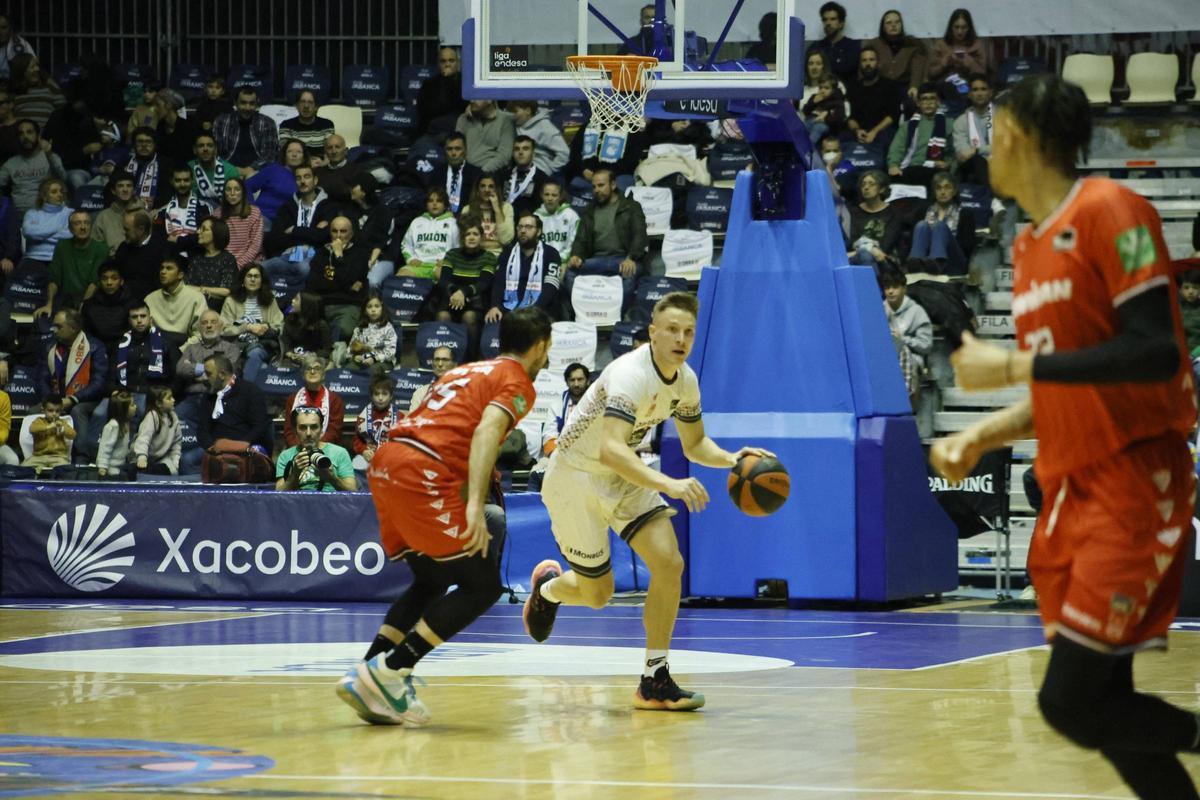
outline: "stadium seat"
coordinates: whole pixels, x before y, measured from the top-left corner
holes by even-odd
[[[154,80],[155,76],[153,68],[147,65],[131,63],[122,63],[117,66],[115,70],[115,76],[118,82],[122,85],[136,82],[145,84]]]
[[[707,230],[722,233],[726,230],[729,215],[733,200],[733,190],[728,188],[714,187],[695,187],[688,192],[686,203],[686,214],[689,228],[700,230]]]
[[[846,148],[844,155],[853,165],[858,172],[871,169],[884,169],[885,159],[881,150],[872,145],[859,142],[855,142]]]
[[[636,289],[636,297],[634,307],[634,317],[641,323],[648,323],[655,304],[666,295],[672,292],[682,292],[688,289],[686,279],[646,275],[639,279]]]
[[[1077,53],[1067,56],[1063,65],[1062,78],[1078,85],[1083,89],[1091,105],[1110,105],[1115,68],[1113,56],[1109,55],[1102,55]]]
[[[499,355],[500,348],[499,341],[499,321],[485,324],[482,330],[480,344],[480,353],[482,358],[493,358]]]
[[[336,104],[321,106],[320,115],[333,123],[336,133],[344,138],[348,148],[359,146],[363,124],[363,114],[362,109],[358,107]]]
[[[468,338],[468,330],[466,324],[449,322],[426,322],[419,325],[416,340],[416,351],[419,363],[426,368],[430,367],[433,350],[439,347],[449,347],[454,354],[456,363],[462,363],[466,353]]]
[[[271,280],[271,289],[276,299],[281,310],[286,312],[294,297],[305,287],[305,281],[301,280],[294,282],[290,282],[280,277],[276,277]]]
[[[44,417],[42,413],[28,414],[23,420],[18,435],[18,441],[23,457],[27,458],[33,455],[33,437],[31,431],[33,422]],[[68,427],[74,428],[73,421],[69,414],[62,414],[60,418],[65,422]],[[69,457],[73,449],[74,439],[67,441]]]
[[[199,447],[197,429],[195,423],[185,416],[178,416],[181,435],[181,455]]]
[[[552,323],[552,342],[550,351],[548,368],[551,373],[560,376],[567,366],[576,362],[584,365],[590,370],[595,369],[595,356],[598,337],[596,326],[590,323],[561,321]]]
[[[388,99],[390,88],[390,75],[385,67],[356,64],[344,67],[342,74],[341,98],[346,104],[360,108],[373,108]]]
[[[342,397],[344,404],[347,419],[358,414],[364,407],[370,403],[370,389],[371,375],[366,371],[340,368],[327,371],[325,376],[324,385]]]
[[[38,408],[40,400],[39,392],[35,381],[33,368],[24,366],[16,366],[11,369],[9,383],[3,388],[9,395],[12,413],[16,415],[22,415]]]
[[[1151,53],[1145,52],[1131,55],[1126,64],[1126,80],[1131,93],[1124,104],[1172,104],[1176,102],[1176,85],[1179,79],[1179,58],[1173,54]]]
[[[106,187],[102,185],[90,184],[85,184],[73,190],[72,199],[73,207],[77,210],[82,210],[94,215],[106,207]]]
[[[405,104],[388,104],[377,107],[373,119],[373,127],[403,136],[406,140],[410,140],[416,133],[418,126],[418,118],[415,108]]]
[[[297,116],[297,111],[293,106],[280,104],[266,104],[259,107],[259,112],[271,119],[275,123],[278,128],[282,122]]]
[[[731,187],[738,172],[753,164],[753,155],[748,144],[740,141],[727,141],[716,145],[709,151],[707,164],[711,178],[715,185],[726,184]]]
[[[11,305],[13,313],[30,313],[44,304],[48,288],[49,275],[45,268],[23,270],[19,267],[10,274],[8,286],[4,289],[4,296]],[[26,262],[32,264],[38,262]]]
[[[992,212],[991,208],[993,195],[989,187],[981,185],[963,183],[959,188],[959,200],[961,208],[970,211],[974,216],[976,229],[990,228]]]
[[[389,373],[395,383],[395,388],[393,396],[402,409],[407,410],[411,401],[412,396],[417,389],[430,383],[435,376],[430,370],[411,368],[398,368]]]
[[[181,94],[188,101],[194,100],[202,96],[205,84],[209,76],[215,72],[212,68],[195,64],[178,64],[171,71],[169,83],[170,87]]]
[[[1049,71],[1045,63],[1039,59],[1022,57],[1014,57],[1005,60],[1000,66],[998,72],[998,86],[1002,87],[1015,83],[1028,76],[1045,73]]]
[[[698,281],[703,267],[712,264],[714,251],[712,231],[670,230],[664,236],[662,248],[662,257],[666,268],[665,273],[667,277],[682,278],[689,281]]]
[[[389,207],[397,210],[401,209],[414,212],[418,214],[424,212],[426,193],[423,189],[407,186],[391,186],[383,190],[380,194],[380,201]],[[403,236],[404,231],[397,231],[398,235]]]
[[[332,90],[332,80],[328,67],[321,65],[306,65],[290,65],[285,68],[284,89],[284,96],[287,103],[294,104],[298,98],[299,92],[306,89],[315,92],[318,104],[323,104],[328,101]]]
[[[626,174],[627,175],[617,175],[615,178],[616,187],[618,192],[622,194],[627,194],[629,189],[633,188],[636,184],[637,180],[635,176]]]
[[[232,101],[236,101],[236,95],[242,86],[254,88],[257,92],[259,104],[270,103],[274,98],[273,81],[271,77],[271,66],[265,65],[240,64],[230,70],[227,81],[228,93]]]
[[[65,90],[67,86],[82,75],[84,71],[83,66],[77,63],[63,63],[56,67],[53,72],[53,80],[57,83],[59,87]]]
[[[1193,103],[1200,103],[1200,52],[1194,56],[1192,63],[1191,76],[1191,83],[1195,89],[1195,93],[1191,101]]]
[[[299,367],[284,367],[267,365],[260,370],[254,384],[267,395],[273,397],[286,397],[294,393],[304,385],[303,375]]]
[[[393,324],[412,322],[433,290],[433,280],[405,276],[399,277],[393,276],[385,279],[380,286],[381,298]]]
[[[614,325],[610,338],[610,352],[613,359],[617,358],[633,349],[637,332],[645,327],[644,323],[632,321],[620,321]]]
[[[590,182],[581,177],[577,177],[571,181],[567,188],[569,203],[572,208],[581,214],[593,201],[593,191]]]
[[[427,79],[439,73],[437,68],[431,65],[419,64],[412,64],[401,67],[400,76],[400,95],[415,104],[421,86]]]
[[[652,235],[666,233],[670,228],[673,211],[673,194],[670,188],[662,187],[632,186],[625,192],[626,196],[631,197],[641,205],[646,219],[647,233]]]
[[[621,319],[621,310],[623,299],[623,285],[621,277],[616,275],[579,275],[574,282],[571,294],[571,301],[577,321],[606,326],[612,325]]]
[[[589,107],[582,103],[564,103],[552,112],[551,117],[552,122],[561,130],[565,132],[569,128],[576,130],[586,125],[590,117]]]

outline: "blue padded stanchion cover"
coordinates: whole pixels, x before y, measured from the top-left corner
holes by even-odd
[[[915,422],[911,417],[880,417],[859,420],[857,445],[858,545],[858,600],[885,601],[953,590],[958,586],[957,559],[957,529],[929,491],[926,467]]]

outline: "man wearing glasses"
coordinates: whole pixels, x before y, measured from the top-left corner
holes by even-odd
[[[322,492],[355,491],[358,487],[349,452],[339,445],[321,440],[324,419],[320,409],[313,407],[294,408],[290,415],[290,421],[298,439],[297,445],[284,450],[279,456],[276,467],[276,490],[281,491],[317,491]]]
[[[410,414],[416,410],[425,399],[432,387],[447,372],[457,366],[453,351],[448,347],[443,346],[435,349],[431,359],[431,364],[434,375],[434,379],[428,384],[417,389],[413,393],[408,411]]]
[[[296,446],[299,442],[298,431],[293,428],[293,411],[300,408],[316,408],[322,412],[320,440],[334,444],[341,440],[344,420],[344,404],[342,398],[334,391],[324,386],[323,379],[328,364],[321,356],[309,355],[303,360],[303,374],[304,386],[288,398],[284,406],[285,416],[284,439],[289,446]]]

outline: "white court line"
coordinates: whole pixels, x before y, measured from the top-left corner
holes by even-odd
[[[911,668],[910,671],[921,671],[953,665],[968,663],[982,660],[996,656],[1011,654],[1035,650],[1049,650],[1049,644],[1040,644],[1019,648],[1015,648],[1010,650],[998,651],[946,662],[919,667]]]
[[[252,780],[274,781],[411,782],[526,785],[665,789],[684,789],[764,791],[773,792],[787,791],[813,794],[848,793],[877,796],[889,795],[973,798],[1038,798],[1056,800],[1127,800],[1128,795],[1103,795],[1085,794],[1005,792],[901,788],[872,788],[791,784],[766,784],[585,780],[401,775],[397,776],[298,775],[255,774],[240,777]]]
[[[748,636],[744,637],[718,636],[672,636],[671,642],[708,640],[719,641],[759,641],[782,640],[817,640],[858,638],[877,635],[876,631],[869,631],[859,633],[838,635],[818,636]],[[528,633],[508,633],[476,632],[464,629],[458,636],[472,636],[528,639]],[[609,635],[605,636],[593,635],[556,635],[554,640],[565,639],[594,640],[611,640],[616,637]]]
[[[105,632],[122,631],[129,631],[168,626],[222,622],[239,618],[255,618],[279,615],[286,612],[255,612],[244,613],[239,617],[223,617],[216,619],[175,621],[123,626],[122,625],[95,628],[77,629],[56,632],[26,637],[0,640],[0,645],[19,642],[40,640],[68,636]]]

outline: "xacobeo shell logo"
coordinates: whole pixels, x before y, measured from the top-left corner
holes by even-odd
[[[46,544],[48,561],[60,579],[79,591],[96,592],[108,589],[120,582],[126,573],[118,568],[129,568],[134,562],[132,551],[135,543],[134,534],[126,528],[127,522],[123,514],[112,512],[108,505],[98,504],[91,506],[81,504],[59,517],[50,530]]]

